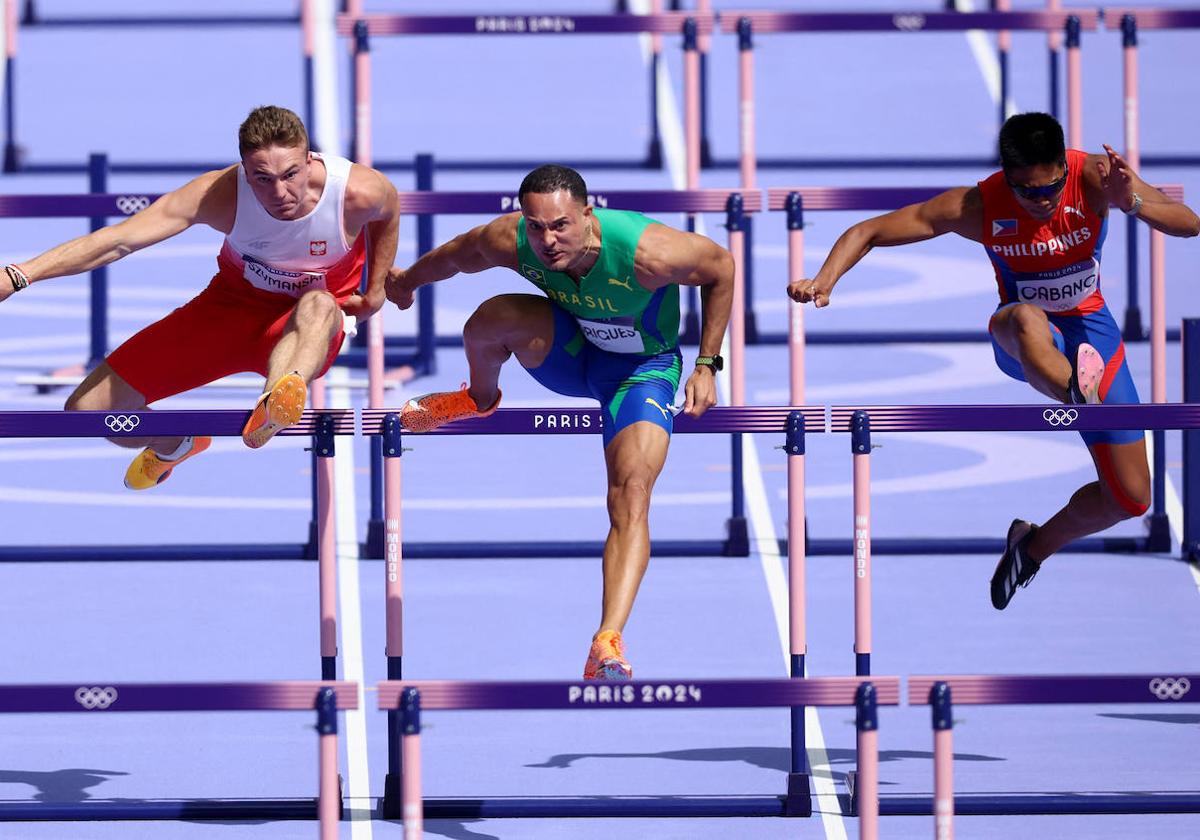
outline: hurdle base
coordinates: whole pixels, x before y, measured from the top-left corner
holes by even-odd
[[[1082,815],[1200,813],[1200,793],[1186,792],[1143,793],[1097,792],[1031,794],[964,794],[956,791],[954,797],[955,815]],[[880,795],[880,816],[927,816],[933,813],[932,796],[911,795]]]
[[[1171,552],[1172,538],[1169,520],[1165,513],[1155,513],[1146,517],[1145,522],[1148,528],[1147,543],[1147,550],[1155,552],[1164,553]]]
[[[468,798],[426,798],[423,802],[424,819],[530,818],[614,817],[657,818],[666,817],[786,817],[784,797],[763,795],[723,796],[681,796],[520,797]],[[400,801],[397,787],[391,798],[386,796],[383,804],[385,819],[399,819]]]
[[[1122,334],[1122,338],[1126,341],[1143,341],[1147,336],[1143,324],[1140,307],[1136,305],[1129,305],[1126,309]]]
[[[402,820],[401,776],[390,772],[385,775],[383,796],[380,800],[380,812],[384,820]]]
[[[845,811],[848,816],[855,817],[859,816],[857,793],[858,789],[857,780],[857,771],[852,770],[846,773],[844,781],[846,788],[846,797]],[[932,814],[932,809],[927,812],[921,812]],[[932,808],[932,804],[930,800],[930,808]]]
[[[871,550],[873,555],[931,554],[938,555],[965,554],[989,554],[1002,555],[1006,548],[1003,538],[952,538],[872,538]],[[1152,550],[1146,537],[1095,537],[1077,540],[1060,549],[1060,553],[1122,553],[1127,554],[1146,553]],[[848,539],[808,539],[808,556],[847,556],[853,553],[852,541]],[[780,539],[780,552],[786,555],[788,547],[787,539]]]
[[[750,553],[750,543],[747,518],[742,517],[730,517],[727,521],[727,529],[728,537],[723,555],[728,556],[748,557]]]
[[[150,800],[90,800],[83,802],[0,802],[0,821],[165,820],[316,820],[318,816],[317,801],[311,798],[290,799],[172,799]]]
[[[787,793],[784,800],[784,815],[790,817],[812,817],[812,795],[811,778],[807,773],[789,772],[787,780]]]

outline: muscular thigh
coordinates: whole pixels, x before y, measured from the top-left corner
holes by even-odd
[[[601,403],[605,447],[623,430],[638,423],[646,422],[663,429],[669,437],[673,429],[672,407],[678,387],[682,368],[680,353],[675,350],[653,356],[634,356],[612,353],[591,347],[588,354],[587,376],[591,394]]]
[[[112,369],[151,403],[205,384],[226,375],[250,371],[265,375],[270,353],[288,321],[294,301],[283,296],[277,301],[242,297],[210,287],[191,301],[135,334],[111,353],[107,360]]]

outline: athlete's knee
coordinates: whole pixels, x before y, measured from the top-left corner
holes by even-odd
[[[1044,335],[1046,331],[1047,319],[1045,313],[1039,307],[1024,303],[1017,303],[1012,308],[1009,320],[1015,335]]]
[[[1149,509],[1152,501],[1152,492],[1148,476],[1105,476],[1102,482],[1105,497],[1113,514],[1123,519],[1143,516]]]
[[[534,308],[541,299],[526,295],[499,295],[482,302],[466,321],[463,333],[464,341],[469,343],[498,342],[508,345],[519,342],[524,346],[534,342],[544,342],[548,340],[538,328],[539,313]]]
[[[653,481],[650,475],[641,471],[618,479],[609,485],[607,502],[610,515],[615,521],[634,521],[648,518]]]
[[[314,290],[305,293],[299,300],[296,306],[297,318],[309,321],[325,321],[333,318],[339,309],[336,300],[332,294],[324,290]]]

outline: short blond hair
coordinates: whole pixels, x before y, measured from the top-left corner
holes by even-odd
[[[306,152],[309,148],[309,140],[307,132],[299,116],[289,109],[276,106],[261,106],[253,110],[239,128],[239,153],[244,157],[247,153],[274,146],[289,148],[302,146]]]

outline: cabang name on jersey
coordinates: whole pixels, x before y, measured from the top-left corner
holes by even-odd
[[[1008,245],[992,244],[991,248],[993,252],[1002,257],[1036,257],[1051,254],[1065,253],[1075,246],[1081,245],[1091,240],[1092,234],[1089,227],[1085,226],[1077,230],[1040,240],[1035,240],[1031,242]]]

